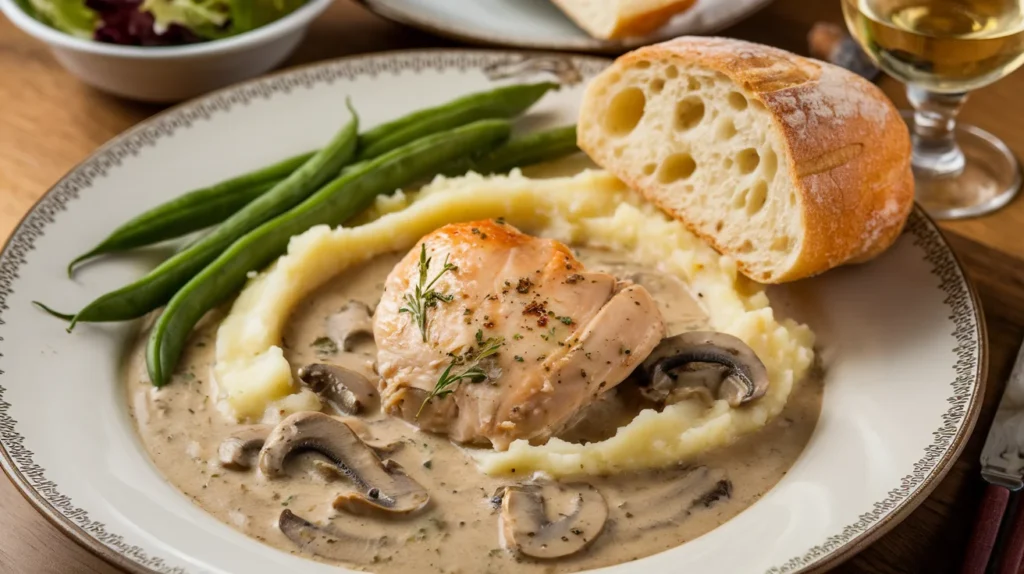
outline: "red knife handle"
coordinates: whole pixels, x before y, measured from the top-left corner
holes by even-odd
[[[1020,505],[1013,520],[1000,563],[1000,567],[997,572],[1005,574],[1017,574],[1020,569],[1022,561],[1024,558],[1024,505]]]
[[[961,574],[984,574],[999,532],[1000,526],[1011,492],[1005,487],[989,484],[984,494],[979,512],[976,518],[964,561],[962,565]]]

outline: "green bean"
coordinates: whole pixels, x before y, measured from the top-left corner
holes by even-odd
[[[95,248],[73,260],[68,266],[69,278],[78,263],[99,255],[132,249],[178,237],[219,223],[273,187],[312,156],[312,152],[284,160],[274,165],[191,192],[152,209],[123,224]],[[435,107],[422,109],[367,131],[359,137],[359,159],[370,159],[422,137],[482,119],[514,117],[527,109],[558,84],[542,83],[509,86],[469,95]]]
[[[556,83],[542,82],[531,84],[511,85],[484,92],[467,95],[443,105],[415,112],[397,120],[380,125],[366,132],[360,139],[359,159],[369,159],[430,134],[449,129],[483,119],[514,118],[529,108],[547,92],[558,87]]]
[[[151,381],[158,386],[165,384],[178,361],[183,347],[193,327],[206,312],[227,299],[244,284],[250,271],[261,269],[286,251],[290,238],[316,225],[337,225],[353,217],[370,206],[377,195],[393,191],[436,174],[442,166],[467,154],[496,147],[508,138],[511,124],[502,120],[483,120],[445,132],[422,138],[377,158],[354,166],[290,211],[262,225],[237,241],[198,274],[171,299],[152,329],[147,347],[147,363]]]
[[[163,305],[188,281],[240,237],[298,204],[338,173],[354,154],[357,143],[358,119],[350,105],[352,118],[326,146],[290,175],[265,194],[248,204],[207,235],[201,238],[189,247],[171,257],[142,278],[120,289],[108,293],[93,301],[75,315],[68,328],[70,332],[78,321],[101,322],[126,320],[139,317]]]
[[[81,262],[99,255],[132,249],[185,235],[219,223],[267,191],[307,161],[315,152],[311,152],[289,158],[262,169],[220,182],[210,186],[186,193],[141,214],[121,225],[94,248],[71,261],[67,270],[70,278],[73,274],[74,267]]]
[[[504,145],[488,153],[479,156],[458,161],[444,171],[445,175],[456,176],[471,171],[484,175],[507,172],[516,167],[522,167],[561,158],[578,152],[575,123],[573,124],[514,137]]]

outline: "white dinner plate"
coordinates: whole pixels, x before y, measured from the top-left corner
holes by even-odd
[[[208,515],[163,479],[143,449],[129,417],[119,368],[138,324],[79,325],[73,334],[30,304],[37,299],[71,310],[141,274],[153,264],[154,251],[90,264],[71,281],[64,275],[66,262],[125,220],[180,193],[321,145],[346,120],[345,97],[350,95],[366,126],[502,82],[554,77],[566,84],[540,101],[529,121],[556,124],[574,121],[585,81],[608,64],[604,59],[501,52],[443,50],[393,53],[343,59],[304,67],[236,86],[169,110],[116,137],[57,183],[23,219],[0,256],[0,464],[36,507],[78,541],[108,559],[134,572],[279,574],[283,572],[342,572],[261,544]],[[828,368],[820,422],[804,452],[781,482],[755,504],[720,527],[675,549],[600,571],[621,574],[668,572],[793,572],[837,563],[890,528],[925,498],[954,461],[974,423],[982,395],[986,347],[980,306],[958,263],[934,224],[917,210],[894,248],[869,264],[841,269],[783,288],[793,314],[816,330]]]
[[[752,14],[772,0],[698,0],[694,6],[651,34],[610,41],[593,38],[575,24],[549,0],[358,0],[371,10],[386,18],[436,34],[475,44],[524,48],[613,54],[682,35],[705,35],[717,32]]]

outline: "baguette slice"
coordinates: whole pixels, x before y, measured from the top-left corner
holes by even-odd
[[[606,40],[645,35],[654,31],[666,24],[672,17],[687,10],[694,4],[696,0],[553,0],[555,5],[592,37]]]
[[[593,160],[640,192],[724,254],[734,258],[743,274],[761,283],[780,283],[819,274],[842,264],[867,261],[894,243],[913,205],[909,132],[894,106],[876,86],[845,69],[769,47],[731,39],[684,37],[626,53],[587,86],[579,122],[579,145]]]

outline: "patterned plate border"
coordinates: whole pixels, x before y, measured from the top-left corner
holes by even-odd
[[[237,85],[165,111],[112,139],[45,193],[20,222],[0,253],[0,334],[9,296],[14,293],[21,266],[27,264],[26,255],[61,211],[128,158],[183,129],[259,99],[269,99],[338,80],[426,70],[481,69],[494,79],[546,73],[569,85],[600,72],[609,62],[603,58],[505,51],[463,50],[416,50],[349,57],[305,66]],[[802,555],[767,570],[766,574],[788,574],[807,569],[818,570],[834,566],[885,533],[920,504],[947,472],[973,428],[979,410],[987,365],[987,344],[980,304],[958,261],[935,224],[919,209],[914,210],[904,231],[923,252],[933,274],[938,277],[954,325],[956,378],[950,383],[950,405],[933,435],[934,439],[913,468],[887,496],[837,534],[831,535]],[[123,539],[92,518],[46,477],[46,470],[35,463],[10,412],[11,404],[4,400],[3,356],[0,352],[0,466],[27,499],[47,518],[87,549],[118,566],[135,573],[187,574],[183,568],[174,566]]]

